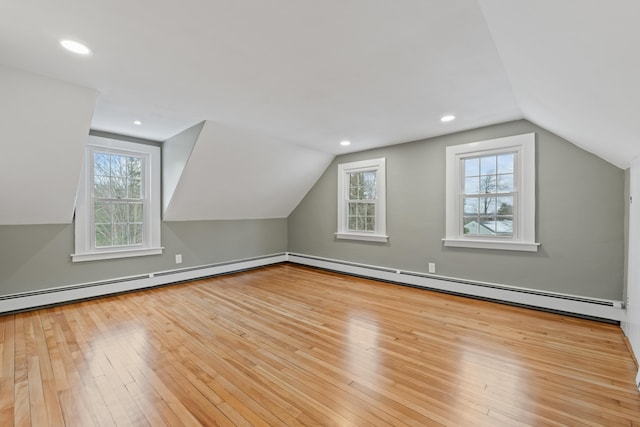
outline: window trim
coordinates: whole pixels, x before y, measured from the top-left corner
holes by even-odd
[[[338,222],[338,229],[335,235],[337,239],[345,239],[376,242],[388,242],[388,236],[386,233],[386,158],[374,159],[338,164]],[[376,205],[375,228],[374,232],[359,231],[357,232],[349,231],[347,227],[348,221],[347,222],[348,194],[349,190],[348,185],[348,174],[354,172],[367,171],[376,170]]]
[[[71,255],[73,262],[79,262],[163,254],[163,248],[161,244],[160,189],[160,147],[156,146],[94,136],[89,136],[84,156],[76,200],[75,223],[75,253]],[[92,219],[92,194],[91,179],[93,156],[94,151],[111,152],[134,155],[143,157],[147,160],[144,169],[145,207],[143,245],[116,247],[94,248],[92,236],[94,225]]]
[[[443,240],[445,247],[458,247],[536,252],[540,244],[535,242],[535,133],[518,135],[450,146],[446,147],[446,236]],[[515,179],[517,183],[516,194],[516,203],[514,207],[514,233],[512,237],[497,236],[492,238],[463,235],[462,230],[462,187],[463,179],[462,160],[466,158],[502,152],[516,152],[516,164]]]

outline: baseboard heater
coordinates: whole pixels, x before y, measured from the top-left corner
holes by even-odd
[[[622,302],[618,301],[584,297],[574,295],[537,290],[507,285],[471,281],[467,280],[369,265],[288,252],[288,261],[293,263],[399,284],[429,289],[449,293],[560,313],[614,323],[618,323],[622,318]]]
[[[133,291],[208,277],[251,269],[287,261],[287,253],[279,253],[256,257],[185,268],[117,278],[113,279],[45,289],[44,290],[0,296],[0,313],[6,314],[75,301],[88,299],[113,294]]]
[[[495,301],[612,322],[619,322],[622,317],[622,302],[535,290],[505,285],[471,281],[383,267],[294,253],[278,253],[255,257],[185,268],[124,277],[28,292],[0,296],[0,314],[6,314],[113,294],[127,292],[247,270],[284,262],[289,262],[388,282]]]

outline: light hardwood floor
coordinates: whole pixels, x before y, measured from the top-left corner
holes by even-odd
[[[445,425],[481,426],[552,425],[623,426],[640,425],[640,394],[634,386],[635,367],[618,326],[485,302],[283,264],[253,271],[25,313],[0,317],[0,425],[67,426],[116,425],[130,426],[227,425],[285,426],[306,425],[405,425],[418,426]]]

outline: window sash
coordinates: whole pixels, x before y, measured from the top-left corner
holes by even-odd
[[[355,170],[346,171],[346,181],[349,185],[345,186],[346,198],[345,202],[346,228],[349,231],[353,232],[376,233],[377,195],[378,191],[377,168],[373,169]],[[360,180],[365,178],[373,179],[373,184],[365,182],[361,184]],[[362,192],[363,196],[376,196],[373,198],[362,198],[358,197]],[[356,185],[352,185],[354,177],[356,177]],[[373,174],[373,178],[369,176],[365,177],[365,174]]]
[[[340,239],[367,240],[372,241],[385,242],[389,239],[386,235],[385,188],[385,158],[338,164],[338,229],[335,236]]]
[[[91,232],[90,239],[90,247],[92,251],[109,250],[120,248],[145,247],[148,240],[148,234],[146,230],[149,219],[148,199],[146,189],[146,171],[148,160],[148,156],[120,150],[107,150],[96,147],[90,150],[90,174],[91,202],[89,208],[89,216]],[[114,197],[113,181],[117,179],[124,179],[124,192],[126,196],[130,196],[130,184],[132,180],[127,170],[125,174],[114,172],[112,166],[109,171],[97,170],[97,164],[96,159],[97,155],[106,155],[110,157],[110,162],[113,167],[111,156],[124,157],[127,169],[130,159],[134,159],[140,162],[139,191],[140,197]],[[110,197],[102,197],[96,196],[96,181],[97,177],[108,178],[110,183]],[[96,207],[100,203],[111,206],[110,222],[98,222]],[[141,221],[130,221],[131,213],[131,207],[137,204],[142,204],[142,216]],[[123,221],[117,221],[114,210],[118,205],[125,206],[127,219]],[[106,233],[108,229],[109,244],[100,244],[100,240],[107,240]],[[103,239],[98,238],[101,235],[105,236]]]
[[[531,133],[450,146],[446,148],[446,217],[444,244],[451,247],[467,247],[472,248],[526,251],[536,252],[539,245],[535,240],[535,133]],[[468,230],[465,234],[465,200],[482,197],[491,197],[498,202],[500,198],[508,198],[507,202],[511,202],[511,210],[507,205],[501,216],[497,211],[500,207],[497,202],[490,214],[497,221],[500,215],[505,222],[492,224],[494,233],[489,233],[484,230]],[[474,185],[472,177],[495,176],[496,183],[502,178],[507,185],[504,189],[495,188],[483,192],[480,184]],[[469,169],[466,174],[464,160],[482,159],[493,156],[499,156],[495,161],[496,166],[493,173],[488,173],[488,168],[483,169],[481,161],[476,165],[469,163]],[[512,164],[500,163],[499,157],[513,154],[513,175],[509,169]],[[473,209],[466,215],[468,224],[473,214]],[[508,220],[511,220],[511,236],[508,235]],[[478,222],[483,215],[477,215]],[[470,182],[464,183],[468,176]]]
[[[458,191],[458,199],[459,235],[471,239],[487,239],[518,240],[518,186],[519,182],[518,175],[520,171],[518,166],[519,152],[509,148],[483,151],[475,153],[461,155],[457,157],[460,169]],[[482,200],[492,199],[496,201],[493,212],[481,212],[479,205],[477,214],[469,214],[465,212],[465,202],[469,199],[478,199],[480,205]],[[498,168],[498,158],[511,154],[513,158],[512,169],[506,173]],[[511,214],[499,214],[498,199],[512,199]],[[512,175],[511,191],[499,191],[499,176]],[[477,174],[466,175],[466,161],[478,159],[480,165],[477,170]],[[482,159],[495,158],[496,168],[488,173],[483,173],[482,166]],[[511,232],[498,232],[498,225],[499,217],[503,220],[511,219]],[[467,185],[467,180],[478,178],[478,192],[465,192]],[[482,186],[483,177],[489,178],[495,176],[492,191],[486,191],[490,184],[485,184],[484,193]],[[472,233],[466,221],[471,218],[476,219],[477,233]],[[493,220],[495,224],[493,230],[483,224],[483,220]]]
[[[160,147],[95,136],[90,136],[82,169],[82,176],[78,191],[75,224],[75,252],[72,256],[72,262],[90,261],[161,254],[163,250],[161,246],[160,191]],[[110,157],[108,170],[104,164],[97,165],[96,153],[111,156],[122,156],[121,163],[114,166]],[[109,185],[105,191],[100,191],[95,183],[98,179]],[[117,181],[118,191],[113,191],[113,180]],[[97,237],[97,232],[102,232],[104,239]],[[105,209],[97,214],[96,209]]]

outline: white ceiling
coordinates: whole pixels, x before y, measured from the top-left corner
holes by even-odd
[[[640,98],[640,24],[640,0],[586,0],[534,1],[480,0],[489,27],[524,117],[623,168],[629,167],[631,160],[640,154],[640,122],[637,105]]]
[[[95,91],[19,70],[4,67],[0,67],[0,202],[0,224],[51,224],[68,223],[72,220],[76,192],[94,103],[97,96]]]
[[[0,63],[98,90],[99,94],[91,126],[96,129],[162,141],[205,119],[332,154],[398,143],[525,117],[623,168],[640,152],[640,145],[634,141],[640,130],[634,103],[638,96],[640,28],[634,21],[640,16],[640,1],[552,0],[523,1],[503,0],[186,0],[178,1],[162,0],[23,0],[0,2]],[[57,41],[67,37],[86,43],[95,52],[89,57],[77,57],[61,49]],[[443,124],[438,119],[446,113],[458,116],[454,122]],[[337,145],[344,138],[354,142],[348,149]],[[132,125],[135,119],[143,121],[143,126]]]
[[[169,221],[182,221],[214,219],[219,220],[230,219],[287,218],[331,162],[334,156],[303,147],[293,146],[276,139],[207,121],[196,134],[197,141],[190,150],[188,159],[163,214],[163,219]]]

